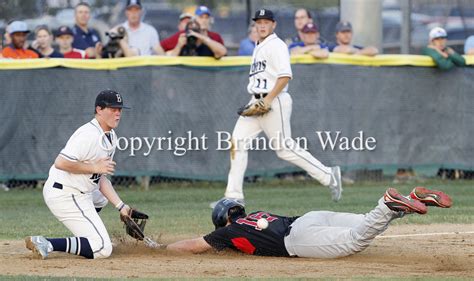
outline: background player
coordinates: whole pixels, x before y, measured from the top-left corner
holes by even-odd
[[[95,103],[95,118],[75,131],[57,157],[49,172],[49,176],[43,188],[43,197],[48,207],[56,217],[60,221],[73,233],[74,237],[64,238],[45,238],[41,236],[30,236],[25,239],[26,247],[44,259],[53,251],[60,251],[82,256],[90,259],[109,257],[112,251],[112,243],[105,227],[97,212],[110,201],[125,217],[129,214],[130,207],[123,203],[115,191],[111,183],[105,175],[110,175],[114,172],[116,163],[112,160],[115,152],[117,137],[113,129],[118,126],[124,106],[122,97],[118,92],[111,90],[104,90],[98,94]]]
[[[421,187],[415,187],[408,197],[402,196],[395,188],[389,188],[373,210],[366,214],[341,213],[326,211],[312,211],[300,217],[286,217],[260,211],[246,215],[244,206],[234,199],[223,199],[218,202],[212,213],[212,220],[217,230],[200,238],[179,241],[167,246],[168,250],[183,252],[199,253],[204,252],[213,248],[219,250],[229,248],[249,254],[263,256],[292,256],[316,258],[335,258],[347,256],[361,251],[368,247],[375,237],[385,231],[392,220],[411,213],[418,213],[423,214],[427,212],[427,205],[448,208],[452,205],[451,198],[443,192],[431,190]],[[258,228],[258,220],[265,219],[268,223],[262,228]]]
[[[256,12],[253,21],[255,21],[259,38],[257,45],[254,50],[250,70],[247,90],[252,96],[250,103],[261,98],[267,106],[271,106],[271,111],[262,116],[240,117],[236,124],[232,135],[233,151],[231,151],[231,165],[225,194],[225,198],[231,198],[238,199],[243,205],[243,181],[248,159],[248,152],[246,148],[252,139],[256,138],[263,130],[270,140],[279,143],[273,143],[271,147],[276,148],[276,152],[279,157],[292,163],[308,172],[309,175],[317,180],[322,184],[329,187],[334,201],[340,200],[342,193],[341,174],[339,166],[331,168],[324,165],[305,150],[299,147],[297,143],[291,138],[290,120],[292,111],[292,99],[287,90],[289,81],[292,77],[292,73],[289,54],[287,45],[273,32],[276,27],[273,11],[263,9]],[[211,208],[215,206],[217,201],[210,204]]]

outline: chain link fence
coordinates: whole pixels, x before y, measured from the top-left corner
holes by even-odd
[[[407,168],[405,169],[398,169],[395,175],[390,175],[384,174],[382,169],[371,170],[365,169],[355,170],[347,172],[343,172],[343,185],[350,185],[365,182],[391,182],[395,183],[416,182],[427,180],[428,178],[418,175],[413,169]],[[161,184],[181,184],[186,183],[191,184],[202,181],[200,180],[181,179],[179,178],[158,176],[146,177],[116,176],[111,176],[111,181],[114,186],[129,187],[135,187],[140,186],[146,189],[150,186],[158,186]],[[436,176],[428,179],[449,180],[474,180],[474,171],[467,170],[445,169],[439,169]],[[13,179],[0,184],[0,190],[8,191],[13,188],[17,188],[21,189],[28,188],[42,188],[45,180],[25,180]],[[282,181],[315,181],[305,171],[300,172],[284,173],[277,174],[271,179],[276,179]],[[260,176],[247,176],[244,183],[251,183],[260,182],[270,179]]]

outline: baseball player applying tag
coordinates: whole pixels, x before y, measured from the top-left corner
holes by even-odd
[[[249,104],[239,110],[239,118],[233,131],[232,138],[233,151],[231,153],[231,165],[225,194],[225,198],[238,199],[242,204],[244,199],[243,188],[243,182],[245,171],[247,167],[248,153],[245,147],[249,147],[248,143],[263,131],[270,140],[278,143],[271,143],[271,147],[274,148],[279,158],[290,162],[308,172],[308,174],[330,189],[333,201],[339,201],[342,193],[341,176],[340,167],[327,167],[298,145],[291,137],[290,119],[292,111],[292,99],[288,91],[288,83],[292,76],[288,47],[274,32],[276,24],[272,10],[262,9],[255,13],[253,20],[256,24],[259,39],[253,53],[252,62],[250,69],[247,90],[251,96]],[[213,202],[210,206],[214,207],[217,202]]]
[[[48,207],[55,217],[69,229],[74,236],[66,238],[46,238],[42,236],[30,236],[25,239],[26,247],[31,250],[39,257],[45,259],[51,251],[59,251],[81,256],[91,259],[110,257],[112,250],[112,243],[104,224],[99,216],[98,212],[110,201],[120,213],[121,218],[127,226],[127,232],[136,239],[143,240],[143,234],[144,223],[140,223],[141,227],[133,225],[134,220],[147,219],[147,215],[132,209],[121,200],[106,175],[110,175],[114,173],[116,163],[112,160],[116,149],[117,137],[113,129],[117,127],[121,118],[122,108],[126,108],[123,104],[123,98],[118,92],[111,90],[104,90],[99,93],[95,102],[95,118],[75,131],[57,157],[49,172],[49,176],[43,188],[43,197]]]

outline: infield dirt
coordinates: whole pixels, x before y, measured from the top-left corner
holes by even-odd
[[[151,250],[131,240],[115,239],[116,246],[111,258],[100,260],[87,260],[79,257],[53,252],[47,260],[39,260],[33,257],[30,251],[26,249],[23,240],[8,241],[0,239],[0,275],[64,276],[71,277],[112,278],[159,278],[163,277],[180,278],[222,278],[226,277],[243,278],[275,277],[284,278],[319,278],[330,277],[341,278],[364,277],[459,277],[469,279],[474,277],[474,224],[435,224],[431,225],[393,225],[381,236],[376,239],[369,248],[362,252],[349,257],[330,260],[299,258],[254,257],[230,251],[206,253],[198,255],[169,253],[163,250]],[[185,237],[161,237],[162,242],[171,242],[181,239],[194,237],[190,235]],[[389,236],[423,234],[419,236]],[[441,235],[433,235],[429,233],[449,233]]]

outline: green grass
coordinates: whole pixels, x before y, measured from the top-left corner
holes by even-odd
[[[180,235],[195,236],[205,234],[213,230],[210,216],[211,210],[208,206],[209,202],[219,199],[224,191],[224,183],[213,183],[199,182],[194,184],[186,183],[164,184],[152,187],[150,191],[143,191],[138,188],[118,188],[119,194],[126,203],[149,214],[151,218],[147,225],[146,232],[156,238],[160,233],[170,237]],[[263,210],[282,215],[301,215],[310,210],[329,210],[347,212],[364,213],[372,209],[387,187],[392,185],[406,195],[414,185],[395,185],[388,183],[372,183],[345,187],[342,201],[335,203],[331,202],[328,190],[312,181],[297,181],[293,182],[272,180],[253,184],[246,184],[245,188],[247,211]],[[20,239],[29,235],[43,235],[49,237],[70,236],[69,232],[50,212],[43,200],[41,189],[14,189],[8,192],[0,191],[0,239]],[[414,223],[419,224],[444,223],[472,223],[474,219],[474,187],[472,181],[433,181],[422,185],[443,190],[452,196],[454,201],[453,207],[449,209],[430,208],[429,213],[423,216],[418,215],[408,216],[393,223],[398,224]],[[124,232],[118,217],[118,212],[111,206],[107,206],[100,214],[112,236],[121,236]]]

